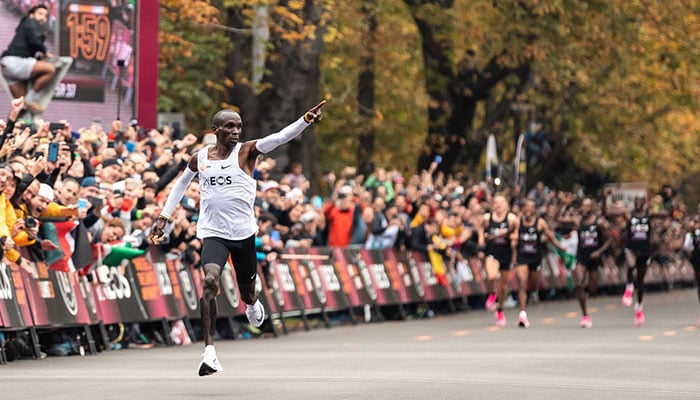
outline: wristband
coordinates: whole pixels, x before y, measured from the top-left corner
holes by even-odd
[[[303,117],[304,121],[308,124],[309,124],[313,122],[313,118],[310,116],[310,112],[306,112]]]

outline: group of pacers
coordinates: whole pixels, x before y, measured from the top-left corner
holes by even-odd
[[[643,306],[645,276],[651,261],[652,251],[657,245],[653,230],[656,226],[653,219],[666,216],[663,212],[652,213],[647,207],[645,197],[637,197],[631,210],[612,211],[597,207],[596,203],[587,197],[582,201],[576,213],[561,216],[549,221],[538,215],[536,203],[531,199],[525,199],[518,206],[517,216],[512,210],[506,196],[496,194],[492,199],[490,210],[478,214],[468,222],[473,227],[473,238],[478,244],[476,255],[473,260],[482,264],[486,274],[488,293],[485,305],[487,311],[494,312],[497,326],[505,327],[507,323],[504,311],[504,303],[508,297],[511,274],[515,272],[519,287],[518,294],[519,306],[518,325],[524,329],[530,326],[526,310],[530,289],[537,289],[547,243],[569,254],[576,253],[572,274],[575,283],[574,296],[579,302],[582,315],[579,324],[583,328],[591,328],[593,324],[587,305],[588,296],[595,293],[604,256],[614,242],[610,224],[606,218],[623,217],[626,223],[623,248],[627,280],[621,304],[628,307],[634,306],[634,326],[642,326],[645,321]],[[700,300],[700,213],[686,227],[687,232],[684,247],[695,270],[695,275],[698,282],[698,296]],[[571,227],[578,239],[578,244],[572,249],[558,240],[553,229],[554,224]]]

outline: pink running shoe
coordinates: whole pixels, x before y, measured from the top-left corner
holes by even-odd
[[[626,289],[622,297],[622,304],[627,307],[628,307],[632,306],[633,302],[633,290]]]
[[[592,323],[590,316],[585,315],[587,316],[583,316],[580,322],[580,327],[585,328],[591,328],[593,324]]]
[[[485,309],[490,312],[496,311],[497,306],[496,305],[497,296],[495,293],[491,293],[488,297],[485,304]]]
[[[635,313],[635,317],[634,324],[636,327],[640,327],[644,324],[645,320],[645,316],[642,310],[637,310]]]
[[[527,315],[525,311],[520,311],[519,315],[518,322],[519,327],[524,328],[528,328],[529,326],[529,319],[528,321]]]
[[[496,312],[497,326],[500,328],[502,328],[506,326],[506,319],[503,311],[498,311]]]

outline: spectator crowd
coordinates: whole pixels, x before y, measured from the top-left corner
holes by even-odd
[[[146,249],[149,230],[163,206],[171,185],[186,165],[194,151],[213,143],[214,135],[204,134],[201,138],[165,127],[143,131],[134,120],[127,125],[118,120],[105,127],[96,122],[88,127],[72,127],[68,121],[23,121],[18,118],[25,106],[21,97],[12,101],[7,120],[0,122],[0,203],[5,209],[0,214],[0,240],[6,261],[15,263],[36,275],[36,265],[44,263],[47,267],[92,277],[95,267],[114,243],[126,242],[133,248]],[[576,252],[576,227],[566,220],[580,212],[580,205],[586,195],[582,190],[571,191],[551,190],[539,181],[529,193],[519,187],[494,187],[492,183],[459,174],[448,175],[438,172],[435,162],[427,169],[411,176],[392,169],[378,168],[368,176],[358,175],[354,168],[325,172],[317,185],[312,185],[299,162],[280,167],[273,158],[263,156],[258,161],[255,172],[259,190],[256,202],[259,231],[256,243],[259,261],[266,266],[285,248],[308,248],[314,246],[362,246],[370,249],[391,248],[421,251],[438,250],[446,259],[478,263],[477,231],[496,191],[507,196],[512,213],[518,214],[524,198],[534,199],[538,213],[563,240],[570,252]],[[700,207],[695,215],[689,214],[681,198],[669,186],[649,196],[648,208],[653,211],[666,211],[665,216],[654,221],[654,261],[664,265],[684,259],[684,238],[700,217]],[[159,245],[163,252],[176,253],[187,265],[199,264],[200,241],[195,237],[199,202],[198,182],[194,179],[167,226],[167,240]],[[62,250],[55,233],[42,228],[46,222],[69,222],[69,230],[81,230],[92,251],[87,257],[54,257],[51,252]],[[610,234],[614,240],[605,257],[605,262],[622,265],[626,219],[620,214],[609,214]],[[596,203],[597,212],[604,218],[610,207],[602,207],[606,197],[601,196]],[[319,186],[318,193],[311,193],[312,186]]]

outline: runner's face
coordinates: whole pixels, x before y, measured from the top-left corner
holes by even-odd
[[[500,214],[504,213],[508,211],[508,204],[506,200],[503,196],[496,196],[494,199],[494,203],[493,207],[495,212],[499,214]]]
[[[223,143],[229,146],[235,146],[239,140],[242,129],[242,122],[240,116],[235,113],[229,113],[219,126],[215,127],[218,142]]]

